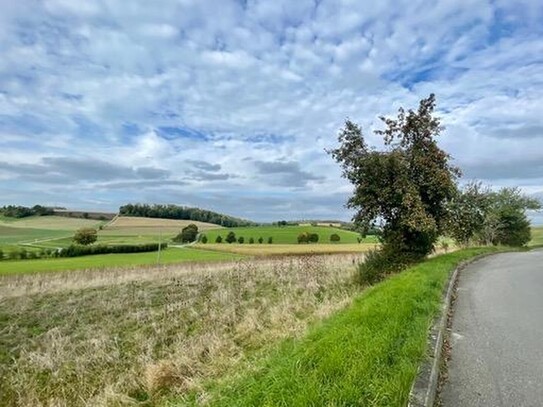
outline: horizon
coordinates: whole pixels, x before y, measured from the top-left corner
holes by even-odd
[[[341,1],[222,2],[220,8],[212,1],[163,2],[161,9],[151,3],[98,1],[79,4],[67,0],[27,1],[4,5],[0,21],[0,44],[4,58],[0,65],[0,185],[4,204],[61,206],[87,211],[115,211],[126,202],[173,204],[201,208],[259,222],[311,219],[351,220],[352,212],[343,207],[353,189],[341,175],[341,168],[323,151],[337,145],[336,135],[347,117],[360,124],[370,145],[382,146],[373,130],[381,128],[378,115],[395,116],[399,107],[416,108],[420,99],[434,92],[437,97],[437,113],[446,128],[438,142],[464,172],[463,183],[475,178],[493,187],[518,186],[526,194],[543,200],[543,30],[543,3],[533,0],[518,3],[482,1],[460,4],[441,1],[434,4],[385,2],[369,6]],[[543,225],[542,213],[529,213],[534,225]]]

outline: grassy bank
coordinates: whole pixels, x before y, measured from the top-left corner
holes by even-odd
[[[358,405],[365,406],[404,406],[419,364],[424,356],[428,329],[440,306],[444,286],[451,271],[460,262],[479,254],[497,252],[498,248],[480,248],[464,250],[430,259],[367,290],[356,298],[353,304],[312,329],[303,339],[286,342],[268,359],[255,365],[254,370],[231,380],[208,383],[208,398],[213,406],[315,406],[319,405],[338,406]],[[177,405],[196,404],[199,398],[195,394],[193,399],[187,398],[178,401]]]
[[[167,264],[197,261],[213,261],[234,260],[244,257],[238,254],[188,248],[169,248],[161,252],[159,260],[158,253],[154,252],[123,254],[114,254],[96,255],[68,258],[53,258],[30,260],[5,260],[0,262],[0,275],[19,274],[54,271],[60,271],[80,269],[89,269],[98,268],[153,265],[158,263],[163,264]]]

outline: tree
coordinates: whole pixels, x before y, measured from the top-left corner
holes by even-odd
[[[4,260],[4,254],[2,250],[0,248],[0,261],[3,260]]]
[[[173,238],[173,241],[178,242],[184,243],[188,243],[196,241],[198,233],[198,227],[194,224],[189,224],[181,230],[181,231],[177,236]]]
[[[273,242],[273,237],[270,236],[268,239],[267,243],[270,244],[274,243]]]
[[[443,129],[438,118],[434,117],[435,98],[434,94],[420,101],[419,107],[416,111],[400,108],[396,119],[380,117],[386,126],[385,130],[377,130],[376,134],[383,137],[384,149],[380,151],[367,145],[360,127],[348,119],[338,137],[339,147],[328,152],[342,167],[344,177],[355,186],[354,193],[347,202],[347,207],[357,210],[353,219],[356,225],[362,229],[364,235],[380,221],[382,225],[381,239],[383,243],[382,250],[396,257],[399,263],[409,262],[422,258],[432,251],[437,240],[445,225],[447,202],[454,197],[456,190],[456,179],[460,174],[460,170],[450,164],[450,156],[438,147],[436,139]]]
[[[250,237],[249,240],[249,244],[254,244],[255,242],[253,237]]]
[[[206,244],[208,241],[208,239],[206,235],[202,235],[201,242],[201,243]]]
[[[218,235],[215,240],[215,243],[220,243],[218,244],[222,243],[222,237],[219,235]]]
[[[483,187],[480,182],[469,182],[463,189],[459,190],[449,203],[448,208],[448,223],[447,227],[448,233],[458,244],[465,246],[478,235],[481,234],[485,225],[485,220],[489,211],[491,202],[491,193],[490,189]]]
[[[308,243],[309,241],[309,235],[307,232],[303,232],[298,235],[297,240],[299,244],[304,243]]]
[[[258,239],[258,243],[261,244],[262,244],[264,240],[263,237],[259,237]]]
[[[227,243],[231,244],[232,243],[236,242],[236,236],[234,232],[232,231],[230,231],[227,235],[226,239],[225,239]]]
[[[340,237],[337,233],[334,233],[330,235],[330,241],[333,242],[339,242],[341,238]]]
[[[316,233],[309,233],[308,238],[308,242],[313,243],[317,243],[319,240],[319,235]]]
[[[92,228],[84,228],[77,230],[73,238],[73,241],[78,244],[84,245],[88,245],[93,243],[96,242],[97,238],[97,230]]]
[[[243,236],[240,236],[237,241],[238,241],[239,244],[243,244],[245,240]]]

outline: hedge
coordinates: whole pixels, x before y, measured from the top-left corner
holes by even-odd
[[[155,251],[159,250],[159,243],[149,243],[151,244],[129,245],[92,245],[86,246],[73,244],[66,248],[59,251],[58,253],[58,257],[75,257],[89,255],[94,255],[116,253],[134,253]],[[162,250],[167,248],[167,244],[163,242],[160,246]]]

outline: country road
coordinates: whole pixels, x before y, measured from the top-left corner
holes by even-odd
[[[444,407],[506,407],[543,407],[543,250],[529,252],[500,254],[480,260],[461,272],[451,334],[452,358],[449,364],[449,379],[444,388],[441,396]]]

